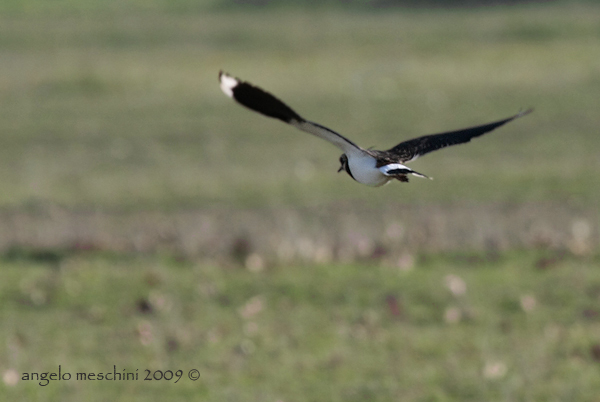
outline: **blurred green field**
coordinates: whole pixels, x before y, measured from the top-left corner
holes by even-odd
[[[600,385],[600,275],[597,258],[581,258],[544,252],[519,252],[498,256],[460,253],[420,257],[403,269],[375,264],[316,266],[274,266],[259,272],[153,257],[122,258],[99,254],[72,255],[50,263],[24,259],[2,260],[1,294],[2,344],[0,355],[4,381],[0,383],[0,393],[10,401],[183,400],[234,401],[597,401]],[[18,372],[58,372],[58,365],[74,379],[40,386],[38,381],[22,381],[8,386]],[[76,372],[112,372],[115,364],[118,372],[140,372],[139,381],[76,381]],[[141,380],[144,370],[183,370],[186,374],[178,383]],[[196,368],[201,378],[194,382],[187,378],[187,371]]]
[[[0,16],[0,125],[0,207],[12,207],[49,202],[69,207],[126,209],[200,207],[215,205],[245,206],[327,204],[343,199],[369,200],[381,204],[399,200],[408,203],[460,201],[560,201],[593,204],[600,202],[597,99],[600,95],[600,14],[595,6],[568,5],[548,7],[534,6],[469,10],[395,10],[368,13],[300,10],[212,13],[164,13],[126,8],[92,13],[37,13]],[[492,121],[533,105],[536,112],[466,146],[439,151],[411,164],[436,180],[412,180],[409,186],[396,183],[377,190],[361,186],[336,171],[339,151],[330,145],[238,107],[220,92],[216,78],[220,68],[271,90],[304,115],[345,134],[365,147],[387,148],[410,137]]]
[[[600,46],[600,6],[582,3],[465,9],[392,9],[374,10],[217,8],[217,2],[109,1],[30,1],[0,3],[0,223],[0,399],[13,401],[178,400],[235,401],[597,401],[600,390],[600,261],[598,257]],[[216,77],[220,68],[270,90],[305,117],[335,129],[366,147],[388,148],[407,138],[497,120],[532,105],[536,112],[468,145],[439,151],[410,165],[433,178],[371,189],[335,172],[340,151],[324,142],[239,107],[221,93]],[[57,371],[73,372],[139,371],[140,381],[56,381],[42,387],[34,381],[19,381],[23,373]],[[258,247],[277,241],[307,260],[281,262]],[[180,382],[142,381],[145,369],[185,371]],[[464,244],[454,253],[429,253],[416,246],[419,241],[444,250]],[[190,369],[199,369],[200,379],[192,382],[186,376]],[[225,251],[215,256],[203,254],[206,247]],[[348,236],[332,236],[336,228],[349,231]],[[380,226],[381,236],[364,240]],[[533,249],[506,251],[515,244]],[[415,216],[394,214],[395,206]]]

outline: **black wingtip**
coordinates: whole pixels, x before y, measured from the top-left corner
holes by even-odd
[[[244,106],[269,117],[275,118],[283,121],[289,124],[292,120],[299,121],[304,121],[299,115],[288,106],[271,94],[249,83],[234,77],[222,71],[219,72],[219,79],[222,91],[228,96],[231,97]]]

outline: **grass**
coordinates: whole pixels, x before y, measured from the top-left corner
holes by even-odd
[[[409,186],[397,184],[377,190],[377,201],[383,205],[400,198],[403,202],[522,201],[572,200],[596,205],[600,198],[595,178],[599,174],[596,100],[600,92],[598,14],[595,5],[442,11],[399,10],[388,12],[288,11],[167,14],[149,9],[126,9],[93,14],[5,14],[0,25],[0,40],[3,50],[0,110],[2,133],[0,140],[0,207],[14,207],[40,201],[80,208],[175,209],[182,207],[330,204],[340,199],[372,200],[376,190],[357,186],[350,178],[336,174],[338,150],[283,125],[243,110],[221,94],[215,77],[221,68],[273,91],[307,117],[342,132],[364,146],[388,147],[413,136],[452,129],[506,117],[524,107],[535,106],[537,112],[469,145],[446,150],[413,163],[415,168],[437,179],[433,182],[414,180]]]
[[[151,400],[260,401],[596,401],[600,390],[600,264],[597,251],[597,206],[600,201],[599,173],[600,17],[596,4],[540,5],[450,10],[399,9],[364,11],[288,9],[215,11],[211,3],[114,1],[35,1],[0,4],[0,203],[2,226],[0,249],[0,396],[10,401]],[[290,128],[242,109],[220,92],[216,75],[221,68],[272,91],[308,118],[338,130],[364,146],[389,147],[410,137],[496,120],[533,105],[536,112],[466,146],[444,150],[413,163],[415,169],[436,178],[370,189],[336,173],[338,150]],[[144,369],[182,371],[181,381],[54,381],[45,386],[21,379],[24,373],[56,372],[104,373],[125,370],[145,377]],[[199,370],[200,380],[186,378],[191,368]],[[270,247],[282,255],[276,258],[263,251]]]
[[[507,400],[523,401],[558,400],[595,401],[600,387],[598,347],[600,280],[597,258],[584,258],[539,251],[510,253],[498,256],[460,253],[434,256],[423,255],[403,269],[377,263],[311,266],[272,266],[256,272],[234,267],[225,268],[165,257],[119,256],[96,254],[70,255],[50,263],[24,258],[2,261],[2,344],[7,345],[0,353],[5,379],[0,391],[9,400],[170,400],[255,401],[442,400],[446,401]],[[177,384],[157,381],[54,381],[43,387],[32,381],[21,381],[13,386],[6,385],[6,372],[55,372],[60,364],[63,372],[101,372],[145,370],[200,370],[200,379],[194,383],[185,376]]]

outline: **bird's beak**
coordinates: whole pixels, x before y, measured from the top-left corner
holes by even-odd
[[[337,173],[338,172],[339,173],[340,172],[345,168],[342,166],[338,169]]]

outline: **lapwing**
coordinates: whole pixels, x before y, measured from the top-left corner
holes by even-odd
[[[409,182],[408,175],[412,175],[423,178],[430,178],[404,165],[423,155],[445,147],[469,142],[473,138],[483,135],[515,119],[530,113],[534,109],[529,109],[502,120],[486,124],[458,130],[423,136],[405,141],[385,151],[363,148],[344,136],[320,124],[306,120],[284,103],[271,94],[258,87],[220,71],[219,75],[220,87],[225,94],[244,106],[266,116],[278,119],[299,129],[328,141],[342,150],[343,154],[339,157],[340,167],[337,172],[344,170],[357,182],[374,187],[381,186],[394,179],[404,182]]]

